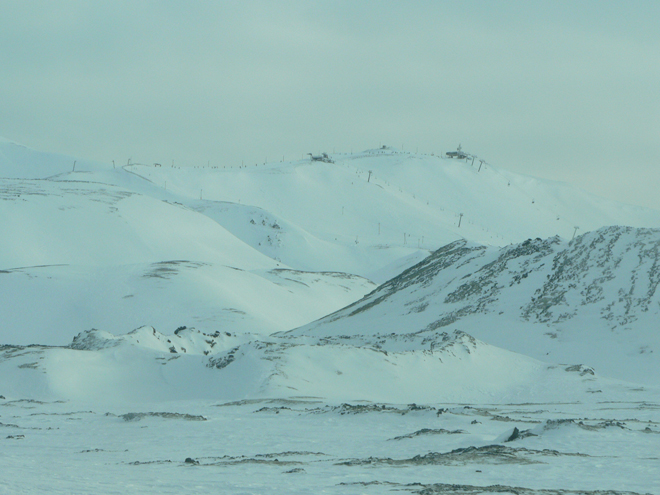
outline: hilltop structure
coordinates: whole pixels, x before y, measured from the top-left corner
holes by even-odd
[[[320,155],[313,155],[312,153],[308,153],[311,159],[311,161],[319,161],[329,163],[334,163],[334,162],[329,156],[327,153],[323,153]]]
[[[456,151],[452,151],[445,153],[448,158],[462,159],[466,159],[470,156],[468,154],[462,151],[462,148],[460,144],[459,145]]]

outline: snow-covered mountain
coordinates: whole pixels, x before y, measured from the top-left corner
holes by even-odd
[[[241,166],[195,167],[101,164],[64,156],[39,152],[4,140],[0,142],[0,270],[12,275],[0,278],[1,309],[8,323],[0,331],[1,341],[18,344],[40,343],[63,345],[79,332],[95,326],[120,334],[143,325],[152,325],[167,333],[185,323],[212,333],[218,324],[230,331],[268,333],[294,328],[349,304],[375,287],[367,279],[380,284],[425,258],[433,250],[461,238],[496,246],[521,241],[531,236],[573,236],[577,224],[582,231],[612,224],[652,227],[660,224],[660,212],[605,201],[566,185],[512,174],[489,164],[478,167],[462,161],[405,153],[389,148],[332,156],[334,163],[304,160]],[[167,270],[168,277],[149,275]],[[283,282],[281,274],[293,275]]]
[[[492,344],[551,362],[586,363],[616,378],[655,380],[657,376],[655,319],[659,308],[655,299],[657,243],[655,230],[613,227],[582,235],[568,244],[578,225],[584,230],[612,223],[646,227],[660,224],[660,212],[622,205],[597,198],[567,185],[514,175],[491,165],[473,166],[466,161],[405,153],[389,148],[332,156],[333,162],[304,160],[233,167],[192,167],[101,164],[39,152],[5,141],[0,142],[0,232],[0,306],[4,321],[0,335],[6,344],[64,344],[80,332],[95,327],[119,335],[147,324],[167,334],[186,324],[205,333],[224,332],[266,335],[302,327],[289,335],[362,335],[416,332],[435,329],[464,331]],[[376,287],[364,275],[380,282],[394,277],[362,300],[349,305]],[[530,235],[550,235],[550,239],[523,240]],[[619,355],[636,360],[632,369]],[[599,342],[598,356],[592,356],[594,343]],[[318,322],[309,322],[339,310]]]
[[[0,139],[0,414],[1,493],[198,493],[202,492],[243,493],[494,493],[559,494],[646,493],[657,488],[657,436],[660,431],[658,261],[660,212],[614,203],[562,184],[513,174],[492,165],[405,153],[389,148],[288,162],[212,167],[101,164],[32,150]]]
[[[490,343],[544,360],[587,363],[606,375],[651,384],[660,383],[660,290],[660,229],[637,229],[629,227],[606,227],[577,237],[569,242],[556,237],[543,240],[539,238],[501,248],[483,246],[463,240],[452,243],[436,251],[422,262],[382,285],[361,300],[316,322],[290,333],[296,335],[344,335],[398,332],[418,332],[462,330]]]

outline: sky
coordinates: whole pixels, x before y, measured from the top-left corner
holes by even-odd
[[[306,153],[357,151],[386,145],[422,153],[441,153],[461,147],[492,164],[520,173],[564,181],[613,200],[660,209],[660,2],[655,0],[609,1],[574,0],[348,1],[146,1],[0,0],[0,136],[30,147],[110,163],[172,163],[191,165],[233,166],[301,158]]]

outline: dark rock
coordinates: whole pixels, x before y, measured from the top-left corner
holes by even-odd
[[[157,412],[135,413],[131,412],[118,416],[128,422],[133,421],[138,421],[146,417],[158,417],[168,419],[180,419],[190,421],[206,421],[206,417],[199,415],[193,415],[181,413],[161,412]]]
[[[298,474],[306,473],[305,469],[301,468],[294,468],[290,470],[284,472],[284,474],[291,474],[300,473]]]
[[[520,436],[520,432],[518,428],[516,427],[514,427],[514,429],[512,433],[507,440],[504,441],[506,442],[510,442],[515,440],[519,438]]]

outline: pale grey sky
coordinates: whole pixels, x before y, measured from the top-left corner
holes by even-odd
[[[600,195],[628,203],[660,208],[660,1],[465,0],[457,1],[166,1],[66,1],[0,0],[0,136],[40,149],[103,161],[161,163],[230,165],[298,158],[305,152],[362,150],[384,144],[420,152],[444,152],[462,143],[464,149],[508,170],[570,182]]]

